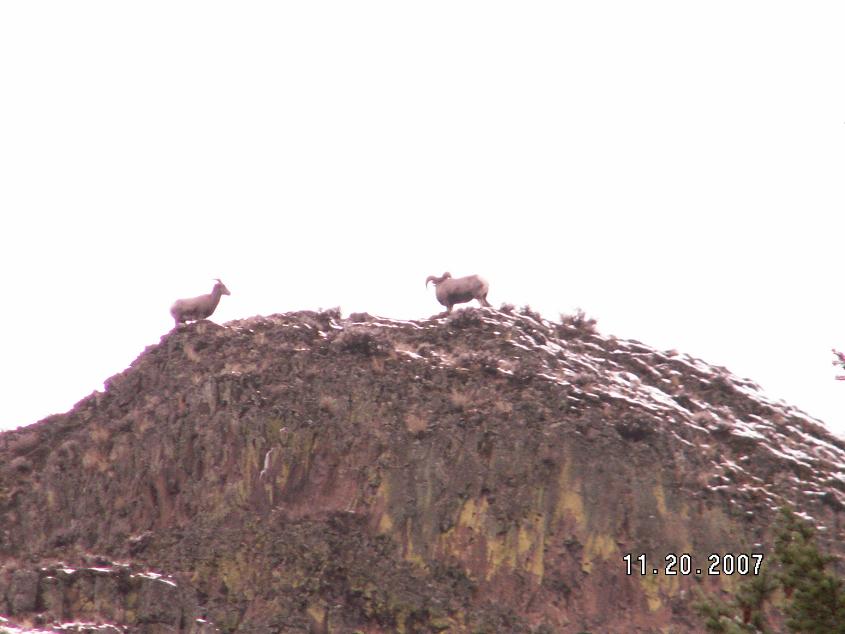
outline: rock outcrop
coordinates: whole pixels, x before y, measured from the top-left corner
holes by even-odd
[[[814,521],[826,549],[842,553],[845,534],[845,444],[800,411],[765,397],[753,383],[688,356],[602,335],[579,317],[552,324],[527,310],[465,309],[443,319],[412,321],[306,312],[178,327],[70,412],[0,436],[0,612],[18,627],[54,631],[367,633],[410,632],[680,632],[701,630],[690,604],[697,590],[731,589],[739,579],[725,572],[756,552],[768,557],[775,510],[788,502]]]

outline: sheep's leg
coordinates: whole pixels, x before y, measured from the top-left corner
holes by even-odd
[[[487,301],[486,296],[486,294],[478,298],[480,304],[484,307],[491,307],[491,304]]]

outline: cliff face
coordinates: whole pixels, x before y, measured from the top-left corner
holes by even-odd
[[[822,540],[835,551],[845,542],[845,445],[796,409],[767,400],[754,385],[690,357],[600,335],[578,318],[552,324],[529,312],[466,309],[449,317],[411,323],[360,315],[344,320],[335,312],[286,314],[216,325],[207,321],[177,328],[70,412],[0,436],[0,612],[19,625],[49,631],[72,620],[77,631],[200,632],[680,632],[700,630],[690,606],[695,587],[712,591],[739,583],[707,556],[770,552],[770,525],[777,507],[790,501],[822,528]],[[669,553],[691,555],[691,574],[665,575]],[[641,553],[647,555],[646,575],[640,575]]]

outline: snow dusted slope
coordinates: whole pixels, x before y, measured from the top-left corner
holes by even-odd
[[[775,509],[788,503],[819,526],[822,545],[845,555],[845,444],[799,410],[767,398],[754,384],[695,358],[600,334],[579,315],[553,323],[528,310],[462,309],[446,317],[409,321],[327,311],[255,317],[218,326],[206,321],[177,328],[70,412],[0,436],[0,613],[44,631],[80,631],[105,625],[127,631],[386,632],[404,631],[613,632],[698,631],[689,596],[702,587],[714,591],[736,582],[721,575],[626,574],[622,558],[645,553],[656,568],[668,553],[689,553],[699,568],[710,554],[769,552]]]
[[[645,438],[659,431],[712,460],[712,465],[705,488],[743,505],[765,498],[771,511],[788,502],[799,505],[814,497],[836,510],[845,509],[845,442],[832,435],[821,422],[782,401],[771,400],[753,381],[736,377],[727,370],[675,351],[662,352],[635,341],[627,341],[594,333],[585,333],[577,325],[548,323],[537,315],[480,317],[492,329],[508,324],[516,335],[507,339],[514,356],[500,360],[500,371],[511,372],[507,368],[527,353],[543,364],[536,376],[565,387],[568,400],[577,407],[592,403],[615,403],[649,415],[650,425],[618,428],[622,435]],[[767,486],[777,482],[778,494]],[[549,337],[553,332],[559,339]]]

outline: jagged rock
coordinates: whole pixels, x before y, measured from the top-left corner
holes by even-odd
[[[38,592],[38,574],[28,570],[17,570],[12,573],[10,582],[6,593],[8,600],[9,609],[11,613],[20,613],[31,612],[36,609]]]
[[[699,586],[716,591],[727,583],[725,576],[625,574],[624,555],[647,554],[649,565],[664,569],[668,553],[688,553],[704,569],[710,553],[770,552],[772,519],[779,505],[794,503],[822,529],[818,537],[828,551],[842,554],[845,541],[845,444],[799,410],[769,399],[752,383],[686,355],[601,335],[583,314],[552,324],[529,310],[464,309],[440,319],[404,322],[362,314],[345,321],[337,310],[257,317],[220,326],[199,322],[172,330],[107,385],[67,413],[0,437],[0,609],[20,620],[114,626],[134,632],[436,632],[641,632],[694,629],[689,598]]]
[[[59,622],[63,621],[65,617],[64,606],[64,587],[62,582],[55,576],[47,576],[40,579],[40,585],[41,600],[45,618],[52,622]]]
[[[9,596],[8,611],[12,615],[29,617],[62,631],[109,631],[119,623],[136,631],[153,632],[210,632],[217,631],[210,622],[197,617],[198,610],[193,592],[180,587],[172,580],[163,578],[160,574],[142,570],[133,573],[128,566],[100,560],[101,567],[73,568],[62,565],[53,565],[33,570],[21,569],[0,574],[0,592]]]
[[[173,628],[178,632],[183,613],[181,598],[175,583],[158,578],[143,576],[140,579],[140,588],[138,602],[138,611],[137,622],[143,624],[159,624]]]

